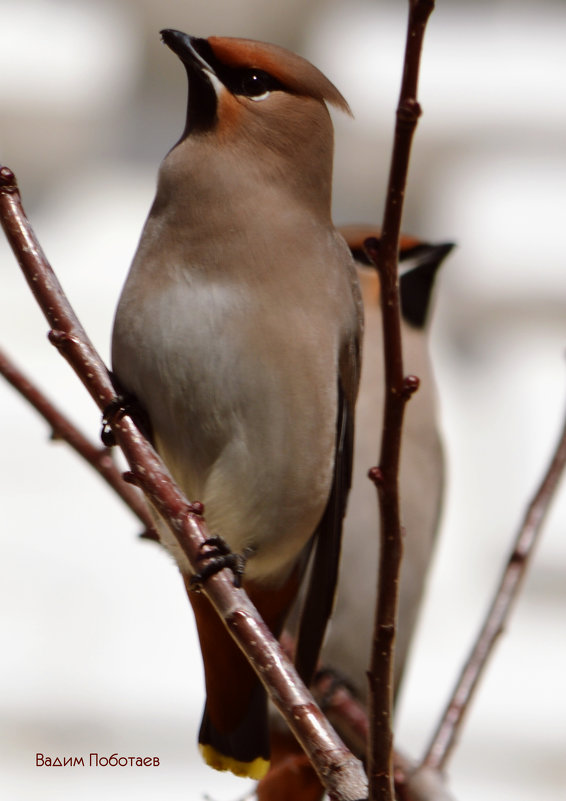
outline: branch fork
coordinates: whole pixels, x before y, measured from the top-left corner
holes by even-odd
[[[508,616],[566,462],[566,425],[547,474],[528,510],[484,627],[422,763],[417,768],[398,755],[393,761],[392,706],[392,669],[396,623],[397,587],[402,548],[397,481],[404,407],[419,385],[417,376],[404,376],[401,345],[397,259],[401,219],[412,138],[422,110],[416,98],[422,43],[427,21],[434,7],[434,0],[410,0],[403,80],[396,115],[394,144],[381,240],[367,240],[364,248],[380,274],[384,333],[386,396],[383,438],[378,466],[368,472],[379,493],[382,539],[378,601],[370,678],[371,713],[369,722],[342,694],[338,715],[352,715],[350,728],[361,741],[370,731],[369,792],[371,800],[394,801],[396,778],[398,799],[417,801],[449,801],[441,777],[479,677]],[[224,570],[206,579],[203,589],[260,677],[317,771],[332,801],[359,801],[367,798],[368,789],[362,766],[342,744],[295,673],[294,669],[242,590],[234,587],[231,574]],[[108,422],[131,467],[121,476],[108,451],[89,443],[0,351],[0,372],[47,418],[55,437],[66,440],[97,469],[143,522],[146,538],[157,539],[152,518],[135,487],[141,488],[167,522],[196,572],[203,544],[210,538],[199,501],[189,502],[177,489],[166,469],[127,413]],[[0,220],[30,286],[50,325],[49,340],[66,358],[102,411],[117,400],[111,377],[71,309],[23,211],[14,173],[6,166],[0,167]]]

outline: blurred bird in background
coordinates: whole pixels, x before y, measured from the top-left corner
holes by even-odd
[[[361,383],[357,407],[353,481],[345,524],[339,577],[335,606],[321,654],[321,666],[347,685],[364,705],[369,701],[367,676],[373,632],[378,570],[379,522],[375,489],[367,477],[368,468],[375,464],[379,451],[384,399],[382,331],[378,276],[364,253],[363,244],[368,237],[379,237],[379,230],[371,226],[352,225],[339,228],[357,261],[364,302],[365,325]],[[444,459],[438,425],[435,382],[428,351],[428,339],[432,293],[437,271],[453,244],[431,244],[403,235],[400,244],[400,288],[405,374],[416,374],[420,380],[419,390],[411,399],[406,408],[403,432],[400,477],[401,518],[405,533],[399,596],[399,610],[395,657],[395,692],[397,696],[406,664],[433,553],[441,508],[444,478]],[[324,791],[311,765],[275,711],[272,715],[272,769],[256,788],[259,801],[319,801]],[[349,747],[361,758],[365,757],[366,743],[357,739],[339,716],[331,720]]]
[[[420,379],[419,390],[407,404],[404,420],[400,474],[400,488],[402,524],[405,531],[399,602],[399,625],[396,638],[395,689],[399,688],[422,595],[439,523],[444,479],[444,461],[438,423],[436,388],[428,347],[430,307],[437,270],[452,248],[452,243],[431,244],[403,235],[400,244],[400,288],[404,370]],[[373,486],[367,479],[367,470],[377,461],[381,437],[384,397],[382,353],[382,332],[378,276],[374,269],[359,267],[364,302],[365,331],[363,367],[357,410],[354,479],[345,527],[340,580],[332,622],[323,652],[323,661],[347,676],[361,698],[366,700],[367,689],[366,672],[369,662],[374,610],[379,540],[378,510]],[[379,236],[379,231],[369,226],[346,226],[339,229],[350,246],[358,264],[369,264],[363,250],[363,241],[370,236]],[[360,654],[360,642],[364,643],[365,653]]]

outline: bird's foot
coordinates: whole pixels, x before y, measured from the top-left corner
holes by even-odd
[[[332,705],[335,693],[339,690],[345,690],[356,699],[357,694],[353,686],[348,680],[346,676],[333,668],[325,667],[321,667],[315,674],[310,688],[316,688],[320,693],[320,697],[317,701],[324,712]]]
[[[242,553],[233,553],[224,539],[219,536],[214,536],[207,539],[202,543],[201,548],[206,548],[205,552],[199,554],[198,561],[207,561],[200,570],[190,578],[190,589],[198,589],[206,579],[225,568],[229,568],[233,574],[233,583],[235,587],[240,587],[248,558],[253,553],[254,549],[250,547],[245,547]]]
[[[104,409],[102,419],[101,440],[106,447],[116,446],[116,442],[112,427],[120,418],[126,415],[132,418],[140,431],[150,442],[152,441],[151,426],[147,413],[138,400],[133,394],[118,392],[114,400],[109,403]]]

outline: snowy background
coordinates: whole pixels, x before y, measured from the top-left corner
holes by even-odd
[[[566,6],[562,0],[465,2],[438,3],[425,39],[420,98],[424,110],[413,153],[404,229],[432,241],[453,240],[459,248],[445,265],[439,283],[433,341],[449,464],[449,484],[442,536],[414,660],[400,712],[399,743],[415,757],[422,752],[495,585],[513,533],[536,486],[558,432],[566,395],[566,272],[564,261],[566,234]],[[380,221],[404,40],[405,2],[295,0],[272,5],[255,0],[0,0],[0,161],[15,170],[36,233],[92,339],[107,359],[113,310],[153,195],[158,162],[181,132],[185,111],[185,76],[177,60],[160,44],[159,29],[172,26],[197,35],[226,34],[278,42],[311,59],[333,80],[352,105],[355,121],[336,116],[335,221]],[[89,469],[63,445],[49,443],[47,426],[7,385],[0,383],[1,497],[3,524],[0,534],[0,795],[11,801],[154,799],[236,801],[249,785],[203,767],[194,746],[203,699],[200,659],[190,610],[174,566],[153,544],[137,541],[138,524]],[[566,790],[566,537],[565,488],[551,515],[509,631],[502,640],[450,767],[451,786],[458,801],[564,799]],[[0,244],[2,346],[95,439],[100,418],[89,397],[45,338],[47,328],[3,239]],[[35,768],[35,754],[87,756],[91,752],[159,757],[160,768]]]

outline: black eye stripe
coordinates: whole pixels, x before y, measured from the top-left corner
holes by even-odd
[[[193,39],[193,46],[211,67],[219,79],[232,94],[250,97],[257,97],[267,92],[285,90],[284,85],[266,71],[256,68],[229,67],[218,60],[208,42],[203,39]]]

